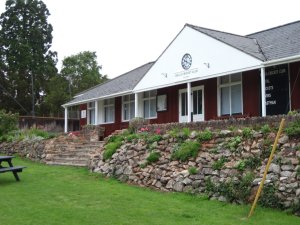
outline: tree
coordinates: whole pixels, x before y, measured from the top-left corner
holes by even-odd
[[[102,67],[98,65],[96,52],[85,51],[65,58],[62,63],[62,68],[60,74],[68,80],[70,87],[69,91],[70,96],[83,91],[100,83],[101,83],[107,79],[106,74],[105,76],[101,75],[100,71]]]
[[[44,102],[44,97],[49,90],[47,85],[51,78],[57,74],[57,70],[55,66],[57,62],[57,53],[50,50],[52,43],[52,35],[53,27],[46,21],[50,14],[45,4],[39,0],[6,0],[6,11],[0,15],[0,24],[1,28],[0,33],[0,74],[1,78],[0,95],[0,99],[1,107],[22,114],[31,112],[33,115],[35,110],[39,112],[39,106]]]
[[[50,93],[46,97],[46,103],[49,108],[50,112],[55,115],[62,114],[63,110],[61,105],[72,99],[73,95],[74,95],[85,90],[103,82],[107,79],[106,75],[104,76],[100,74],[101,67],[97,62],[97,57],[95,52],[85,51],[71,56],[67,57],[63,60],[62,67],[61,71],[59,75],[51,79],[49,85],[50,89]]]

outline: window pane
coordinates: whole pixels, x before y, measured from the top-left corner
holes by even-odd
[[[133,101],[135,100],[135,95],[133,94],[130,95],[130,100]]]
[[[149,118],[150,117],[149,112],[149,107],[150,103],[149,100],[145,100],[144,103],[144,118]]]
[[[156,99],[151,99],[150,102],[150,117],[156,117]]]
[[[135,104],[136,103],[132,102],[130,104],[130,114],[129,119],[130,119],[134,118],[135,114]]]
[[[155,97],[156,95],[156,90],[152,90],[154,91],[150,91],[150,97]]]
[[[129,112],[128,114],[129,108],[129,104],[127,103],[123,105],[123,120],[128,120],[129,118]]]
[[[104,108],[105,118],[105,122],[113,122],[114,120],[114,106],[108,106],[110,107],[106,107]]]
[[[91,109],[93,110],[89,110],[89,112],[90,124],[94,125],[95,123],[95,109]]]
[[[231,108],[232,114],[239,113],[243,112],[242,111],[241,98],[241,85],[239,84],[237,85],[231,86]]]
[[[193,114],[195,115],[199,114],[198,111],[198,91],[193,91]]]
[[[144,92],[143,94],[143,98],[148,98],[149,96],[149,92]]]
[[[123,101],[125,102],[129,101],[129,96],[127,95],[125,96],[123,96]]]
[[[237,82],[241,81],[241,74],[239,73],[237,74],[235,74],[231,75],[231,82]]]
[[[230,104],[229,87],[224,87],[222,88],[221,89],[221,115],[226,115],[230,114]]]
[[[220,83],[223,84],[229,83],[229,76],[222,76],[220,79]]]
[[[185,92],[186,93],[181,93],[181,116],[186,116],[187,114],[187,93]]]

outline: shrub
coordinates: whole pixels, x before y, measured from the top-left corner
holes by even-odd
[[[245,167],[245,162],[246,161],[242,160],[235,166],[236,169],[240,171],[244,171],[246,166]]]
[[[270,132],[271,130],[268,124],[265,124],[265,125],[261,127],[260,131],[264,134],[266,134]]]
[[[252,138],[252,129],[251,129],[247,127],[242,130],[242,134],[244,138]]]
[[[291,137],[299,137],[300,135],[300,120],[297,120],[297,121],[289,123],[289,125],[285,130],[288,136]]]
[[[190,167],[189,166],[188,171],[190,175],[194,175],[198,173],[198,171],[196,167]]]
[[[220,156],[222,157],[216,161],[212,164],[212,168],[215,170],[219,170],[222,169],[223,165],[224,167],[224,163],[228,161],[224,156]]]
[[[236,136],[236,137],[231,138],[227,144],[226,146],[232,151],[235,152],[238,146],[241,142],[241,138],[240,136]]]
[[[133,142],[133,140],[138,139],[138,135],[135,133],[131,134],[130,134],[126,136],[125,137],[128,142]]]
[[[212,132],[206,129],[207,130],[203,130],[205,131],[199,133],[198,136],[198,140],[201,141],[207,141],[211,140],[213,136]]]
[[[176,159],[178,160],[185,161],[189,158],[191,157],[196,158],[198,154],[200,146],[201,145],[197,142],[187,141],[189,142],[182,143],[177,151],[174,151],[172,155],[172,159]]]
[[[281,203],[279,198],[276,194],[276,189],[274,185],[265,185],[263,189],[262,194],[258,202],[261,206],[266,207],[282,209],[283,208],[283,204]]]
[[[7,113],[3,110],[0,110],[0,137],[5,135],[12,131],[17,130],[18,122],[18,114]]]
[[[103,153],[103,159],[106,160],[111,158],[112,156],[116,151],[122,144],[122,142],[124,139],[124,137],[120,135],[114,135],[110,137],[109,137],[108,141],[104,148],[105,148],[104,152]]]
[[[247,168],[254,169],[261,165],[261,161],[260,158],[256,157],[250,157],[244,160],[245,166]]]
[[[150,154],[146,159],[147,162],[150,163],[157,162],[158,161],[160,156],[161,156],[159,152],[151,152]]]
[[[148,120],[141,117],[135,117],[137,118],[133,118],[129,123],[129,127],[128,128],[129,132],[134,133],[136,132],[143,127],[149,124],[149,121]]]
[[[150,144],[150,143],[159,142],[161,139],[162,141],[162,136],[157,134],[155,135],[153,135],[148,138],[147,142]]]

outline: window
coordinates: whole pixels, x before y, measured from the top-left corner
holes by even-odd
[[[114,98],[110,98],[112,99],[105,99],[104,102],[104,123],[110,123],[114,122],[115,118],[115,113],[114,102]]]
[[[88,124],[96,125],[95,124],[95,102],[91,102],[89,103],[88,104],[88,110],[87,108],[88,112]]]
[[[133,94],[131,95],[129,95],[123,96],[123,102],[122,107],[123,111],[122,118],[123,121],[127,121],[130,120],[135,117],[135,99]]]
[[[242,85],[241,74],[234,74],[232,75],[224,76],[220,78],[219,79],[219,85],[220,113],[222,115],[232,115],[242,113]]]
[[[143,97],[143,104],[144,118],[156,118],[157,115],[156,110],[156,91],[147,91],[149,92],[144,92]]]

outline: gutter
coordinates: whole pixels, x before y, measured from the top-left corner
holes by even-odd
[[[262,64],[263,67],[270,66],[272,66],[280,64],[290,63],[294,62],[299,61],[300,57],[300,54],[297,55],[284,58],[276,59],[264,62]]]
[[[125,92],[121,92],[111,95],[107,95],[99,97],[89,99],[73,102],[69,104],[68,103],[61,105],[61,106],[65,108],[71,106],[82,104],[98,100],[106,99],[114,97],[117,97],[129,94],[133,94],[133,92],[131,91],[123,91]]]

